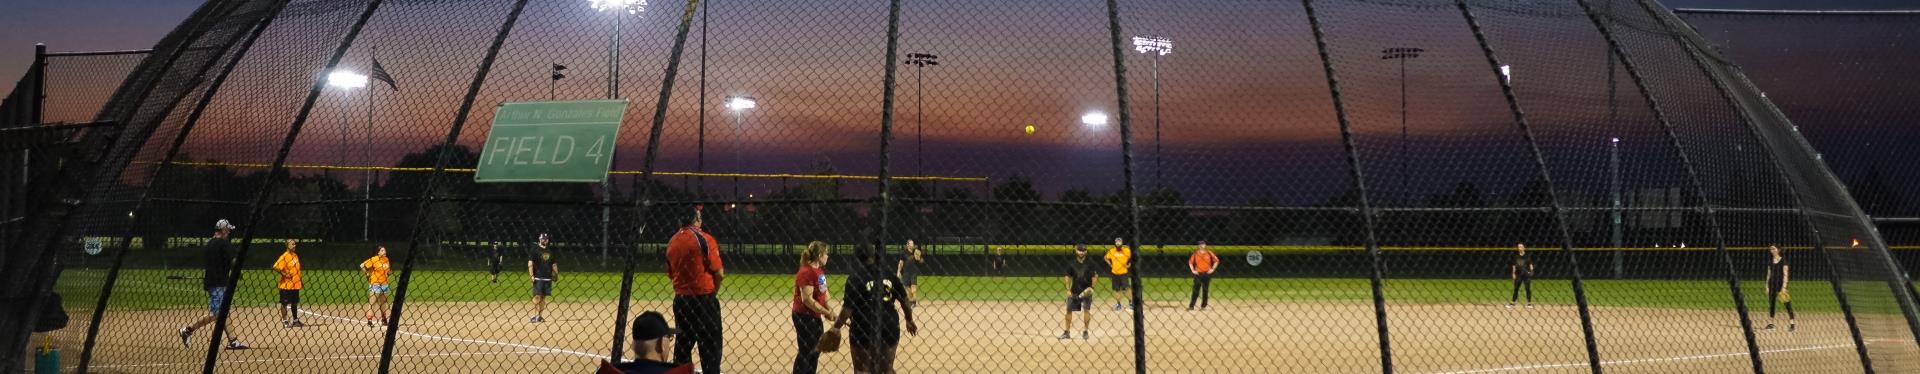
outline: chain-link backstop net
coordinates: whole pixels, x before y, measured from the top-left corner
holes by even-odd
[[[1744,75],[1678,18],[1653,1],[1028,2],[984,0],[922,2],[212,0],[143,63],[142,92],[116,96],[102,116],[127,123],[86,209],[64,234],[103,242],[100,254],[66,253],[58,285],[70,310],[100,311],[51,339],[70,350],[65,366],[90,371],[585,372],[601,361],[659,357],[732,372],[843,371],[885,362],[909,372],[1159,372],[1854,371],[1902,372],[1919,367],[1910,287],[1858,207],[1789,123]],[[616,133],[547,139],[514,126],[592,126],[593,111],[516,112],[516,102],[623,100]],[[498,182],[488,168],[557,168],[572,161],[611,169],[605,180]],[[841,351],[815,354],[813,336],[835,325],[815,312],[849,317]],[[680,330],[667,346],[639,316],[650,310]],[[213,238],[219,220],[239,226],[228,239]],[[827,302],[811,306],[798,295],[824,289]]]

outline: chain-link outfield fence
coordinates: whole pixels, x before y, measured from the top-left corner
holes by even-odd
[[[67,350],[61,366],[79,371],[566,372],[657,354],[731,372],[843,371],[899,334],[894,367],[909,372],[1165,372],[1920,371],[1911,286],[1860,209],[1799,133],[1740,70],[1662,5],[1649,1],[869,1],[865,2],[659,1],[212,0],[159,45],[95,119],[123,124],[105,138],[105,158],[76,215],[24,238],[60,247],[56,289],[75,322],[48,339]],[[561,142],[503,135],[507,102],[625,100],[618,132],[576,153],[558,152]],[[576,159],[611,164],[604,183],[479,183],[475,167],[556,165]],[[826,290],[829,314],[852,315],[849,347],[802,364],[823,322],[795,297],[808,286]],[[628,322],[650,310],[666,315],[684,348],[634,338]],[[822,277],[812,277],[802,258],[812,241],[827,244]],[[222,219],[238,226],[227,240],[210,238]],[[709,241],[682,227],[696,212]],[[724,270],[716,288],[687,281]],[[210,289],[231,295],[231,303],[210,303]]]

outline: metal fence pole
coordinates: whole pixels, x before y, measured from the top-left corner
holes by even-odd
[[[1865,372],[1870,374],[1875,371],[1857,324],[1855,316],[1842,286],[1844,275],[1834,270],[1834,263],[1827,250],[1821,231],[1806,209],[1801,189],[1789,182],[1784,184],[1790,189],[1792,200],[1795,208],[1800,211],[1798,215],[1814,238],[1814,246],[1827,267],[1830,284],[1847,323],[1851,340]],[[1704,76],[1712,83],[1716,91],[1732,110],[1740,116],[1744,129],[1748,130],[1748,135],[1758,141],[1759,135],[1751,113],[1739,109],[1739,104],[1730,94],[1724,78],[1714,74],[1709,70],[1700,50],[1694,44],[1689,43],[1677,34],[1670,34],[1671,39],[1685,49],[1689,58]],[[1682,26],[1671,22],[1669,18],[1662,15],[1663,9],[1658,10],[1646,0],[1639,0],[1640,7],[1654,18],[1661,21],[1669,29],[1677,30]],[[1779,163],[1777,157],[1768,157],[1776,171],[1780,172],[1784,183],[1786,174],[1785,166]]]
[[[648,213],[653,204],[652,200],[653,186],[657,183],[652,183],[662,133],[674,82],[677,75],[693,15],[700,8],[701,0],[687,0],[668,59],[653,117],[639,183],[642,191],[636,203],[638,233],[643,236],[647,225]],[[613,335],[611,351],[609,357],[611,362],[617,362],[621,360],[628,314],[631,306],[631,293],[638,247],[628,251],[625,257]]]
[[[1539,176],[1546,187],[1554,222],[1560,236],[1562,253],[1567,255],[1571,272],[1571,283],[1578,311],[1590,370],[1597,374],[1603,371],[1595,337],[1590,307],[1577,254],[1574,250],[1574,239],[1566,214],[1566,209],[1559,197],[1558,189],[1551,176],[1545,154],[1542,150],[1530,123],[1518,101],[1510,80],[1502,70],[1502,64],[1489,43],[1477,18],[1464,0],[1455,0],[1456,6],[1460,11],[1485,57],[1492,77],[1498,82],[1505,100],[1517,126],[1528,146]]]
[[[153,170],[149,181],[158,180],[175,160],[187,137],[196,126],[212,99],[223,85],[234,69],[277,15],[285,2],[281,2],[268,12],[266,16],[254,26],[242,43],[232,52],[233,56],[206,88],[166,151],[164,158]],[[117,253],[103,283],[85,338],[76,372],[83,374],[87,372],[104,314],[126,256],[131,249],[131,239],[137,235],[135,228],[140,226],[138,222],[146,222],[143,216],[138,214],[150,197],[150,191],[143,191],[130,213],[137,213],[129,220],[136,223],[129,227],[121,240],[121,251]]]
[[[1348,113],[1342,98],[1337,74],[1326,46],[1325,35],[1312,0],[1301,0],[1307,14],[1317,50],[1326,76],[1347,160],[1350,166],[1350,178],[1358,198],[1358,206],[1364,229],[1364,244],[1371,263],[1370,286],[1373,300],[1382,372],[1390,374],[1394,371],[1388,323],[1382,286],[1385,265],[1380,253],[1374,209],[1371,205],[1364,172],[1358,157],[1357,143],[1352,132]]]
[[[390,371],[397,334],[403,312],[412,269],[416,259],[422,232],[427,231],[429,217],[434,203],[433,194],[438,187],[473,105],[491,70],[501,47],[517,22],[528,0],[517,0],[509,12],[495,36],[485,56],[480,62],[460,106],[456,111],[453,121],[443,141],[433,169],[428,175],[426,185],[419,194],[416,217],[410,237],[406,257],[403,261],[395,289],[384,334],[377,372],[384,374]]]
[[[1117,111],[1120,133],[1124,187],[1122,192],[1128,221],[1128,242],[1136,248],[1141,246],[1140,207],[1133,175],[1134,163],[1132,150],[1131,121],[1126,75],[1125,54],[1117,0],[1107,0],[1107,17],[1116,88]],[[1141,282],[1138,271],[1130,271],[1136,268],[1138,259],[1137,255],[1128,259],[1127,266],[1130,270],[1126,281],[1132,283],[1130,289],[1132,304],[1133,342],[1135,373],[1147,372],[1145,339],[1144,310],[1141,306]]]
[[[1663,130],[1686,172],[1689,181],[1704,211],[1702,215],[1709,225],[1716,251],[1720,256],[1725,267],[1727,284],[1737,311],[1751,366],[1756,374],[1765,372],[1752,325],[1741,289],[1739,277],[1730,254],[1726,247],[1724,233],[1717,217],[1718,212],[1711,202],[1697,169],[1660,102],[1654,97],[1633,58],[1620,44],[1610,26],[1601,15],[1594,10],[1589,0],[1577,0],[1584,12],[1595,26],[1612,51],[1620,57],[1620,66],[1625,70],[1650,109],[1657,123]]]
[[[367,22],[385,0],[370,0],[365,8],[349,28],[321,70],[313,76],[314,81],[300,109],[289,127],[262,184],[255,193],[249,204],[249,214],[240,245],[229,270],[227,289],[233,291],[238,284],[246,255],[268,205],[266,200],[282,177],[286,161],[325,84],[324,72],[334,70],[357,38]],[[226,328],[233,305],[234,294],[230,292],[218,311],[203,365],[203,374],[213,374],[220,350],[219,340]]]

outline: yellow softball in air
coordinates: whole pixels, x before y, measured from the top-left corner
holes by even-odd
[[[1031,135],[1035,133],[1036,129],[1034,125],[1033,124],[1029,124],[1024,127],[1024,131],[1027,135]]]

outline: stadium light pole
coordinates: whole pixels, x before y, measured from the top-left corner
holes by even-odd
[[[1153,83],[1154,137],[1154,154],[1155,164],[1154,187],[1159,188],[1162,181],[1162,175],[1161,116],[1160,112],[1161,82],[1159,71],[1162,56],[1170,54],[1173,50],[1173,44],[1171,40],[1165,37],[1145,36],[1137,36],[1132,38],[1132,44],[1137,52],[1152,55],[1153,59],[1152,72]]]
[[[1611,243],[1614,248],[1613,270],[1616,278],[1623,278],[1624,272],[1622,264],[1624,255],[1622,248],[1623,244],[1623,216],[1622,211],[1623,207],[1620,168],[1619,137],[1611,137],[1609,144],[1610,157],[1609,164],[1610,175],[1611,215]]]
[[[740,155],[740,135],[742,131],[744,112],[748,109],[757,108],[757,99],[745,96],[728,96],[723,103],[726,108],[733,112],[735,121],[735,127],[733,132],[734,142],[733,150],[735,173],[739,173],[743,171]],[[733,186],[733,198],[737,200],[739,196],[739,178],[735,176]]]
[[[638,15],[645,11],[646,0],[587,0],[594,11],[613,11],[616,15],[610,20],[611,34],[608,46],[608,72],[606,94],[606,99],[615,99],[619,98],[621,21],[617,13],[624,10],[627,14]],[[602,207],[601,228],[601,264],[606,265],[610,244],[610,198],[613,193],[609,178],[603,178],[601,185],[602,189],[601,198]],[[618,152],[614,152],[609,155],[609,163],[613,162],[613,156]]]
[[[924,118],[923,71],[925,67],[938,65],[938,56],[925,53],[908,53],[905,64],[916,66],[916,165],[915,172],[923,175],[927,174],[923,168],[924,148],[923,144],[924,138]]]
[[[1408,133],[1406,67],[1406,61],[1418,57],[1424,50],[1419,48],[1403,47],[1383,49],[1381,59],[1386,60],[1398,60],[1399,64],[1400,96],[1400,117],[1402,128],[1401,151],[1395,158],[1400,161],[1402,192],[1408,193],[1408,182],[1412,179],[1409,173],[1407,159],[1409,137]]]
[[[367,87],[371,81],[368,76],[346,70],[335,70],[327,75],[327,85],[340,90],[344,94],[350,94],[353,90]],[[339,146],[336,147],[338,158],[337,163],[345,165],[346,134],[349,126],[344,101],[341,112],[342,123]],[[370,240],[370,203],[363,203],[363,214],[362,241]],[[370,198],[370,186],[371,172],[369,168],[363,178],[363,198]]]

